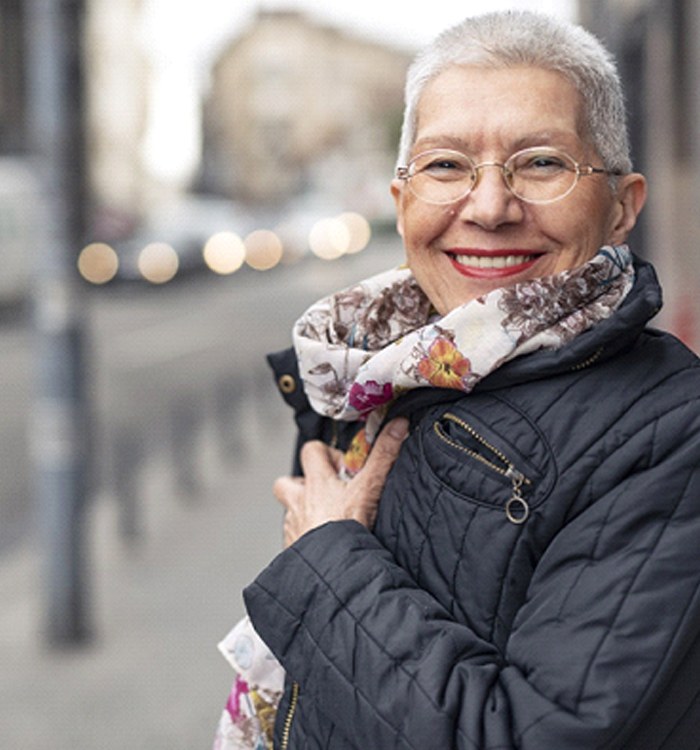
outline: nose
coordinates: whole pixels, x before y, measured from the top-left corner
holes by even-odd
[[[461,219],[478,225],[485,229],[493,230],[504,224],[511,224],[519,222],[523,215],[523,203],[512,194],[506,183],[502,164],[495,162],[484,162],[475,166],[476,176],[473,188],[461,203],[458,211]]]

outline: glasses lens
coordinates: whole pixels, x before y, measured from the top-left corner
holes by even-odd
[[[415,157],[409,164],[409,185],[414,194],[423,201],[438,204],[446,204],[456,201],[468,193],[472,188],[475,182],[476,174],[473,163],[464,154],[448,150],[436,150],[426,152]]]
[[[505,169],[506,178],[513,193],[522,200],[533,203],[545,203],[560,199],[573,190],[578,178],[576,162],[565,153],[545,147],[524,150],[516,153],[506,162]]]

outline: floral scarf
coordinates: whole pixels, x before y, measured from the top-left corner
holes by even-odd
[[[323,299],[310,307],[293,327],[293,339],[305,391],[314,411],[334,419],[365,422],[345,456],[345,476],[351,476],[361,468],[389,406],[400,394],[418,387],[452,388],[469,393],[479,381],[509,360],[539,349],[557,349],[613,313],[625,298],[634,283],[633,257],[627,246],[605,246],[584,266],[498,289],[465,304],[439,317],[407,267],[389,270]]]
[[[452,311],[443,317],[437,316],[409,270],[403,267],[382,273],[314,304],[295,325],[293,336],[306,393],[314,410],[337,420],[361,420],[365,422],[346,454],[343,475],[349,478],[361,468],[388,407],[402,392],[419,387],[453,388],[469,393],[482,378],[513,358],[543,348],[556,349],[609,316],[621,304],[634,283],[632,255],[626,246],[604,247],[583,267],[495,290]],[[213,750],[269,750],[285,672],[255,632],[248,618],[243,618],[219,646],[236,671],[233,688],[217,729]]]

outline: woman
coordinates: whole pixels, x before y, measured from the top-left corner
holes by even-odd
[[[520,748],[524,750],[698,748],[700,640],[700,409],[700,372],[696,357],[671,336],[645,327],[660,306],[660,292],[652,267],[632,257],[625,243],[645,200],[645,179],[630,168],[622,94],[614,65],[599,43],[581,29],[536,14],[507,12],[472,18],[439,37],[410,68],[399,167],[391,187],[409,267],[388,272],[315,304],[295,326],[293,340],[304,392],[289,377],[282,379],[301,428],[301,476],[279,478],[274,492],[286,508],[286,548],[243,593],[252,623],[286,671],[287,680],[276,723],[276,748]],[[271,358],[281,375],[288,355]]]

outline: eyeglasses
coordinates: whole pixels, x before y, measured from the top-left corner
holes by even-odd
[[[406,181],[413,194],[424,202],[435,204],[449,204],[463,199],[477,186],[481,169],[490,166],[499,168],[506,185],[512,194],[524,202],[535,204],[548,204],[562,199],[573,191],[580,178],[596,174],[618,175],[622,172],[577,163],[571,156],[557,149],[548,147],[534,147],[521,150],[510,156],[505,163],[488,161],[478,164],[461,152],[445,149],[430,150],[417,155],[405,166],[397,167],[396,178]]]

